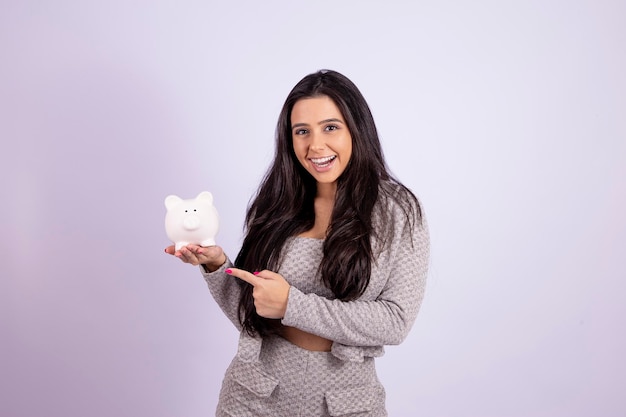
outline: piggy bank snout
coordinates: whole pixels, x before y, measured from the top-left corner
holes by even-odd
[[[188,230],[194,230],[199,228],[201,224],[201,220],[199,216],[197,215],[193,215],[193,214],[185,217],[182,222],[183,227]]]

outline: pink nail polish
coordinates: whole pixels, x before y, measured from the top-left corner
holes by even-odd
[[[232,274],[232,270],[229,268],[225,270],[225,273],[230,274]]]
[[[253,273],[254,275],[258,275],[259,273],[259,271],[254,271]]]

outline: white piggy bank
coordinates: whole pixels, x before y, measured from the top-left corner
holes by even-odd
[[[179,250],[180,248],[189,244],[195,244],[206,247],[215,245],[215,237],[219,228],[219,222],[218,213],[213,204],[213,197],[210,192],[204,191],[199,194],[195,199],[190,199],[184,200],[179,197],[174,195],[170,195],[165,198],[165,205],[167,209],[165,220],[165,227],[167,236],[175,245],[175,250]]]

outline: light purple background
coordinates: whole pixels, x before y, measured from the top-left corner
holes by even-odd
[[[0,11],[0,177],[2,181],[0,291],[0,413],[3,417],[104,416],[199,417],[213,414],[223,373],[236,349],[237,334],[213,302],[198,271],[165,255],[164,197],[171,193],[190,198],[205,189],[213,192],[222,220],[219,242],[233,257],[239,248],[245,208],[272,156],[275,121],[290,88],[306,74],[321,68],[338,69],[356,82],[372,106],[390,167],[423,200],[432,233],[431,271],[424,306],[409,338],[378,361],[391,416],[472,417],[623,416],[626,412],[626,296],[626,56],[625,3],[620,1],[400,1],[292,2],[124,1],[90,2],[72,1],[3,1]]]

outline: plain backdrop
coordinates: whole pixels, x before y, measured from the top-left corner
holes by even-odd
[[[155,1],[3,0],[0,9],[0,227],[0,414],[4,417],[107,416],[194,417],[213,415],[224,370],[236,352],[237,332],[216,307],[198,270],[165,255],[164,197],[172,193],[187,198],[211,190],[222,219],[219,243],[234,258],[240,246],[245,210],[272,157],[277,115],[290,89],[305,75],[323,68],[337,69],[356,82],[372,108],[390,169],[422,199],[432,235],[432,258],[426,297],[413,330],[402,345],[389,347],[378,365],[390,416],[469,417],[626,416],[626,262],[626,2],[605,0],[451,1]]]

